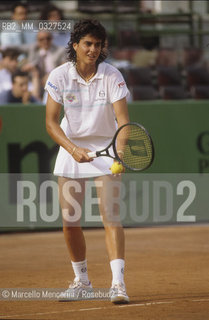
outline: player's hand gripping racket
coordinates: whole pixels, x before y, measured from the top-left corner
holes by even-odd
[[[88,155],[91,158],[95,158],[101,156],[107,156],[112,158],[122,163],[122,165],[128,169],[135,171],[140,171],[144,170],[149,167],[152,163],[154,158],[154,148],[152,140],[149,134],[145,128],[139,124],[134,122],[130,122],[120,127],[116,132],[110,144],[104,149],[99,151],[89,152]],[[113,155],[109,154],[111,149],[113,150]]]

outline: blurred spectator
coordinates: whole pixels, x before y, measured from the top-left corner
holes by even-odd
[[[156,65],[160,66],[164,66],[166,67],[171,66],[169,67],[173,66],[177,67],[178,65],[178,51],[173,49],[174,48],[159,48],[157,52],[156,63]]]
[[[7,49],[6,49],[1,52],[2,56],[0,74],[0,84],[1,82],[0,89],[0,93],[5,90],[7,90],[11,89],[12,85],[12,74],[17,70],[18,62],[18,57],[20,53],[17,49],[9,48]]]
[[[154,13],[155,9],[155,1],[145,0],[140,0],[139,3],[139,11],[142,13]]]
[[[56,67],[67,61],[66,58],[65,48],[56,46],[52,42],[52,33],[44,31],[40,31],[37,35],[37,41],[35,44],[31,45],[28,51],[28,57],[27,62],[22,68],[23,72],[24,71],[30,72],[35,66],[39,72],[41,96],[44,91],[43,89],[45,84],[46,79],[48,78],[48,74]]]
[[[182,62],[181,62],[183,67],[187,69],[189,67],[194,66],[192,67],[197,66],[195,67],[203,65],[204,62],[203,51],[201,48],[189,47],[191,48],[184,48],[182,58]]]
[[[58,21],[63,20],[64,20],[64,18],[62,10],[51,4],[52,5],[47,5],[43,10],[40,16],[40,20]],[[53,32],[53,44],[57,46],[62,46],[66,47],[70,39],[70,34],[69,32],[59,31],[55,32]]]
[[[30,44],[34,42],[36,37],[35,33],[31,32],[24,31],[22,32],[3,32],[0,34],[0,38],[1,48],[12,47],[16,47],[21,46],[26,47]],[[20,2],[16,2],[13,6],[11,20],[14,20],[18,22],[25,20],[27,20],[27,14],[28,10],[26,5]]]
[[[25,104],[32,103],[38,103],[38,100],[33,96],[31,92],[29,92],[28,87],[29,79],[28,74],[18,70],[12,75],[12,88],[9,90],[2,91],[0,94],[0,103],[1,105],[11,103],[21,103]]]

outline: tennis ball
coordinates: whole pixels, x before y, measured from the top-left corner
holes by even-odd
[[[111,167],[110,169],[112,172],[112,174],[118,174],[124,171],[124,168],[122,164],[118,162],[114,162]]]

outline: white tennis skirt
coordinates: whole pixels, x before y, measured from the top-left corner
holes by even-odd
[[[67,177],[76,179],[79,178],[87,178],[111,174],[110,168],[113,162],[113,159],[105,156],[99,157],[90,162],[83,163],[79,163],[62,147],[60,147],[57,157],[54,170],[54,175],[59,176]],[[113,138],[101,137],[83,137],[81,138],[69,138],[73,143],[79,147],[83,148],[87,148],[92,151],[99,151],[107,147]]]

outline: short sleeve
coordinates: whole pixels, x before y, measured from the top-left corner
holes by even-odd
[[[54,69],[49,75],[49,76],[46,82],[45,89],[51,97],[52,99],[58,103],[63,104],[63,98],[62,96],[63,88],[61,88],[61,81],[59,81],[59,79],[58,75],[56,71],[56,69]]]
[[[109,88],[110,98],[110,102],[113,103],[124,98],[125,96],[128,100],[130,93],[124,79],[121,73],[116,69],[115,68],[115,72],[110,75],[109,74],[110,80],[109,82],[108,80]]]

